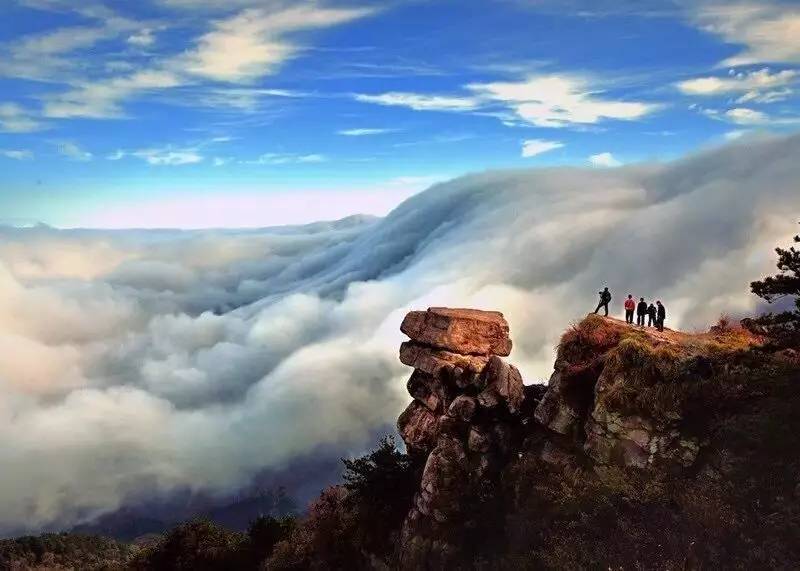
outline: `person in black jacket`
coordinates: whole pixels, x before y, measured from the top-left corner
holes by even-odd
[[[651,303],[647,309],[648,321],[648,327],[656,325],[657,319],[657,309],[655,305]]]
[[[666,311],[664,306],[660,300],[656,302],[657,308],[657,313],[656,326],[659,331],[663,331],[664,327],[664,323],[666,316]]]
[[[641,297],[639,302],[637,306],[637,325],[644,327],[645,323],[645,318],[648,312],[648,305],[645,301],[643,297]]]
[[[611,294],[607,286],[600,292],[598,292],[600,296],[600,300],[594,312],[596,315],[600,309],[604,308],[605,312],[605,316],[609,316],[609,304],[612,298]]]

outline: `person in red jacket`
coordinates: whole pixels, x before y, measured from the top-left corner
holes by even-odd
[[[624,305],[626,319],[626,323],[633,324],[633,318],[636,304],[633,298],[632,294],[629,294],[627,299],[625,300]]]

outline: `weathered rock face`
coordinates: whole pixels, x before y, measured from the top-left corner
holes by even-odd
[[[674,383],[690,385],[713,374],[713,362],[692,353],[691,344],[665,346],[663,338],[608,319],[590,317],[565,335],[547,388],[536,386],[525,387],[519,371],[501,358],[511,348],[507,324],[499,313],[437,308],[422,312],[412,312],[404,319],[402,330],[412,338],[400,348],[400,360],[415,369],[406,387],[414,399],[397,423],[409,450],[426,458],[419,488],[401,531],[400,562],[401,569],[458,569],[469,549],[468,530],[475,528],[476,505],[492,499],[500,473],[512,458],[531,453],[550,467],[571,470],[593,468],[599,478],[611,466],[658,472],[680,470],[696,463],[701,443],[687,431],[684,404]]]
[[[583,431],[585,421],[593,402],[596,382],[602,367],[602,360],[597,360],[588,365],[580,366],[572,366],[562,361],[557,361],[554,372],[549,380],[547,392],[535,412],[535,417],[538,422],[552,431],[563,435],[576,436]]]
[[[646,342],[619,342],[620,338],[632,330],[610,320],[596,324],[606,329],[605,335],[614,338],[615,328],[624,334],[614,343],[594,345],[594,351],[560,351],[545,395],[535,411],[536,420],[550,431],[567,438],[571,445],[581,447],[595,464],[646,469],[679,469],[693,464],[699,451],[698,439],[684,433],[681,410],[666,410],[659,406],[643,404],[636,399],[639,390],[649,390],[655,395],[661,390],[663,396],[671,390]],[[668,362],[669,368],[676,368],[676,363],[681,364],[690,378],[708,376],[708,361],[700,358],[675,355]],[[563,353],[581,355],[572,363]],[[637,358],[627,358],[627,354],[635,354]]]
[[[463,534],[468,527],[470,514],[464,512],[468,497],[475,498],[490,491],[512,448],[515,428],[519,424],[525,393],[521,376],[516,368],[505,363],[499,356],[509,354],[511,347],[508,326],[501,313],[458,309],[434,308],[424,312],[410,312],[400,328],[412,339],[401,346],[400,361],[416,369],[406,385],[414,401],[401,416],[398,423],[401,435],[412,453],[427,454],[419,490],[404,524],[401,536],[400,563],[403,569],[448,569],[462,555],[464,547]]]
[[[430,308],[426,311],[413,311],[408,313],[401,325],[401,331],[417,342],[426,345],[466,355],[497,355],[506,356],[510,354],[512,344],[509,335],[509,327],[502,313],[470,309]]]
[[[644,469],[656,467],[688,467],[693,464],[699,451],[699,445],[696,438],[681,435],[679,422],[660,422],[653,419],[635,415],[624,416],[599,407],[593,411],[586,425],[586,435],[585,450],[598,464],[640,468]]]
[[[585,422],[585,451],[597,464],[648,469],[671,469],[692,466],[700,449],[697,439],[682,432],[683,419],[679,410],[661,410],[636,404],[623,407],[613,399],[603,398],[610,392],[619,387],[635,386],[630,377],[658,377],[657,371],[647,371],[628,366],[623,372],[614,366],[612,356],[612,363],[602,371],[595,385],[593,406]],[[693,366],[687,368],[687,373],[692,374]]]
[[[474,382],[489,360],[488,356],[463,355],[458,353],[437,349],[414,342],[406,342],[401,345],[400,354],[400,362],[423,372],[443,380],[452,380],[464,385],[470,384]]]

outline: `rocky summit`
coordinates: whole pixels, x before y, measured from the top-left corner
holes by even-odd
[[[707,493],[707,477],[715,486],[726,478],[720,466],[745,466],[750,461],[736,456],[742,444],[715,441],[715,435],[726,434],[729,413],[755,395],[765,395],[754,380],[745,386],[743,376],[763,379],[796,369],[757,352],[758,339],[742,328],[715,328],[703,335],[634,327],[615,319],[591,316],[567,330],[559,345],[552,374],[547,385],[525,385],[517,368],[502,359],[512,349],[508,325],[502,314],[471,309],[433,308],[409,313],[400,328],[411,339],[400,346],[400,361],[414,368],[406,388],[414,399],[398,420],[398,428],[410,454],[425,461],[418,487],[400,533],[396,566],[402,569],[446,569],[473,568],[476,545],[498,532],[497,545],[531,542],[532,538],[514,538],[519,531],[513,525],[503,534],[489,526],[491,509],[503,514],[506,525],[520,518],[533,529],[526,506],[530,501],[555,521],[570,517],[569,505],[587,489],[596,489],[597,499],[635,492],[670,502]],[[559,553],[559,564],[544,560],[543,567],[561,567],[572,557]],[[713,505],[702,510],[715,510],[720,497],[702,498]],[[766,384],[771,392],[782,390],[782,382]],[[562,547],[547,545],[536,558]],[[647,512],[646,502],[627,508]],[[566,505],[552,501],[564,493]],[[543,523],[545,538],[551,527]]]

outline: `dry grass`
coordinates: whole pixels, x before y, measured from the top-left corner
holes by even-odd
[[[583,363],[596,357],[599,353],[603,353],[619,344],[623,338],[636,335],[641,333],[637,330],[621,324],[613,320],[594,315],[590,315],[577,324],[573,324],[562,336],[558,348],[558,358],[573,364]]]
[[[571,368],[583,366],[600,358],[604,360],[603,371],[598,381],[598,403],[623,414],[640,414],[646,410],[649,416],[666,420],[680,418],[689,400],[709,392],[705,386],[708,378],[715,377],[715,382],[723,381],[719,373],[730,368],[730,363],[738,361],[760,342],[756,336],[725,316],[707,333],[688,333],[667,329],[660,331],[635,327],[614,319],[591,315],[564,333],[558,348],[558,357]]]

